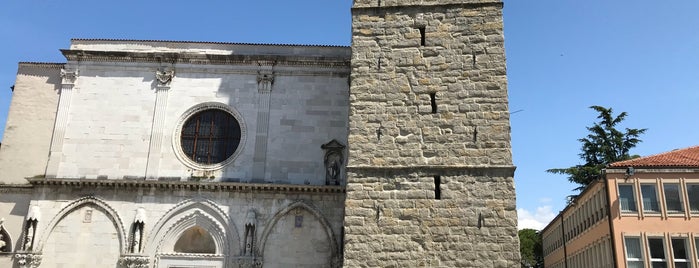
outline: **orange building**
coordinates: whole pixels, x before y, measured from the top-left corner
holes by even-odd
[[[545,267],[560,268],[651,267],[699,268],[699,145],[664,153],[610,164],[603,172],[603,179],[592,183],[541,231],[543,246]]]

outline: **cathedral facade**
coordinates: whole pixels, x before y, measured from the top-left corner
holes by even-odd
[[[20,63],[0,155],[0,267],[519,267],[519,261],[502,22],[502,2],[489,0],[373,1],[354,1],[352,47],[140,40],[72,39],[70,47],[62,50],[66,63]]]

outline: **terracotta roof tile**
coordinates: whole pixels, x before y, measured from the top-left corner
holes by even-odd
[[[629,167],[627,166],[636,167],[699,167],[699,145],[682,149],[677,149],[672,151],[649,156],[612,163],[607,166],[611,167]]]

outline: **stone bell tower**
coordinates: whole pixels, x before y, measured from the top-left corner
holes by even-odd
[[[350,98],[349,164],[347,168],[344,267],[520,267],[519,258],[514,183],[514,168],[511,156],[509,114],[501,0],[355,0],[352,12],[353,29]]]

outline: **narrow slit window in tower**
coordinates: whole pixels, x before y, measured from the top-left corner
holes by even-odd
[[[441,177],[439,176],[434,176],[435,192],[435,198],[436,200],[440,200],[441,198]]]
[[[423,26],[424,27],[420,27],[419,29],[421,37],[421,43],[420,41],[421,46],[425,46],[425,40],[426,42],[425,33],[426,28]]]
[[[430,92],[430,97],[432,113],[434,114],[437,113],[436,93],[435,92],[431,93]]]

